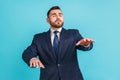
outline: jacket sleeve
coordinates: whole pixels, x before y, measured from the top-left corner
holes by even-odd
[[[28,47],[26,48],[28,49],[25,49],[22,55],[23,60],[29,65],[29,63],[30,59],[37,56],[37,51],[36,40],[36,36],[34,36],[33,40],[30,46]]]
[[[91,43],[90,46],[87,47],[83,46],[76,46],[77,49],[85,51],[91,50],[93,46],[93,43]],[[76,33],[76,43],[82,39],[83,39],[83,38],[77,29],[75,35]]]

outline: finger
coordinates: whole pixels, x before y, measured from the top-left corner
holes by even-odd
[[[76,45],[77,47],[79,44],[79,42],[77,42]]]
[[[42,62],[40,67],[44,69],[46,67],[42,64]]]
[[[92,40],[88,38],[85,38],[87,39],[85,40],[90,42]]]
[[[32,67],[32,62],[30,62],[30,67]]]
[[[86,42],[92,42],[94,40],[87,38],[86,37]]]
[[[36,63],[34,61],[33,63],[33,67],[36,67]]]
[[[91,42],[95,42],[95,40],[89,39]]]
[[[35,64],[34,61],[31,60],[30,63],[30,67],[34,67]]]
[[[85,38],[83,40],[85,43],[87,39]]]
[[[44,69],[45,67],[39,60],[38,64],[40,67]]]
[[[90,40],[93,42],[95,42],[95,40]]]
[[[39,66],[38,62],[36,62],[36,68],[40,67]]]
[[[94,42],[96,41],[88,38],[86,38],[86,41],[93,42]]]
[[[81,40],[76,43],[76,46],[82,45],[80,46],[85,45],[83,44],[87,41],[84,39]]]

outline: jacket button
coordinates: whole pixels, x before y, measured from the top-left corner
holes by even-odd
[[[60,65],[61,64],[58,64],[58,68]]]

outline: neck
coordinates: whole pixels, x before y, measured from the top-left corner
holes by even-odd
[[[51,26],[52,29],[56,31],[57,30],[61,28],[63,27],[55,28],[57,27],[53,27]]]

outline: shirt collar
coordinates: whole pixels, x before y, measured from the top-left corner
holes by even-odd
[[[63,27],[57,29],[58,32],[59,30],[59,34],[61,32],[62,28]],[[57,30],[53,30],[51,27],[50,30],[52,33],[55,31]]]

